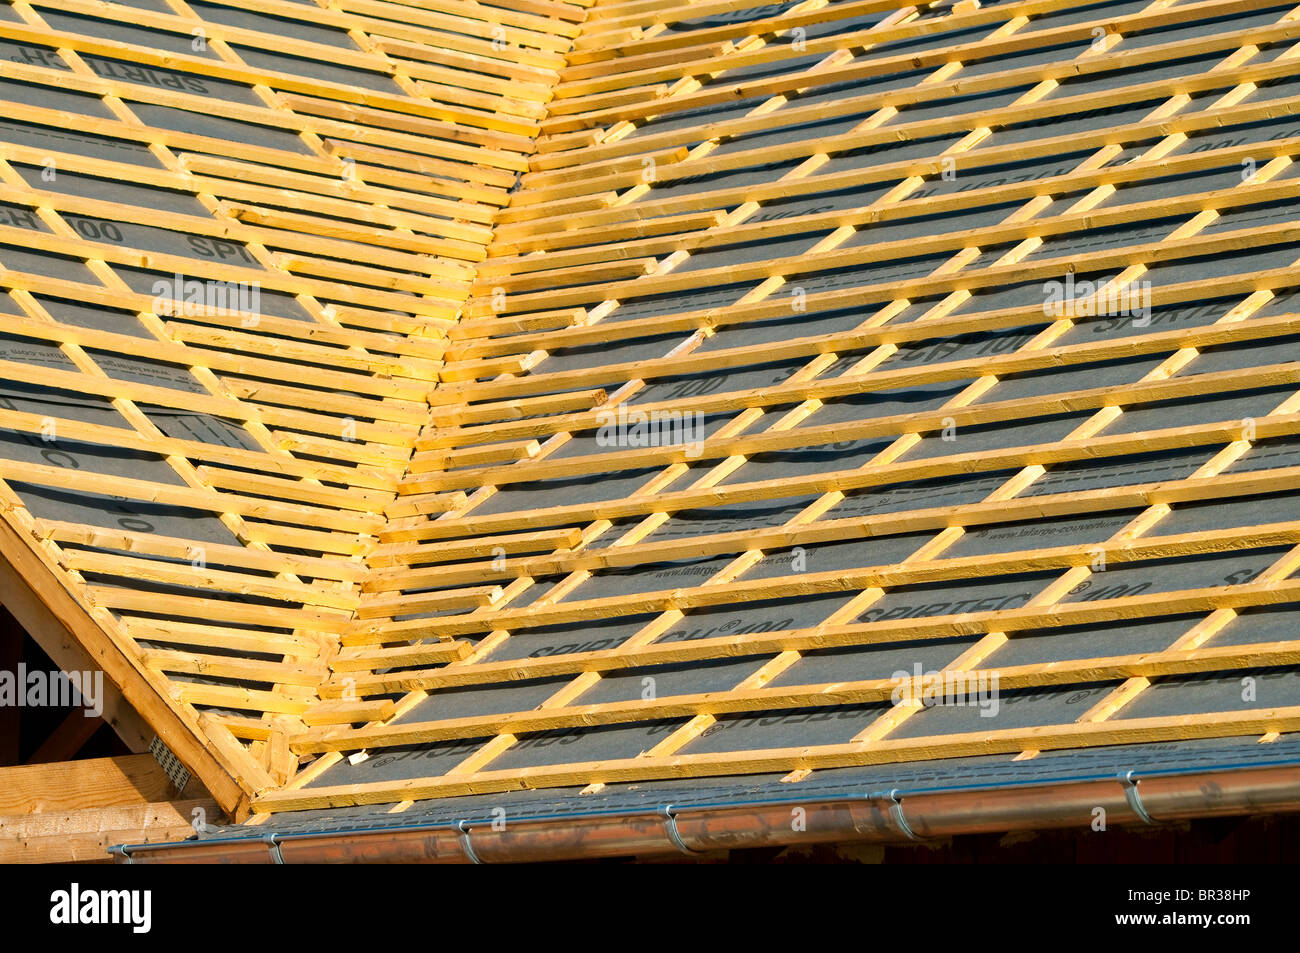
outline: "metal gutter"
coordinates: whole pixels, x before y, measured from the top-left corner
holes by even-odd
[[[596,812],[535,817],[495,826],[491,820],[303,834],[278,834],[114,847],[115,859],[127,863],[505,863],[713,853],[735,849],[830,843],[905,844],[959,835],[1077,827],[1088,830],[1101,815],[1107,826],[1160,824],[1197,818],[1300,811],[1300,762],[1285,762],[1271,765],[1186,772],[1135,772],[1034,783],[800,798],[796,796],[686,807],[670,805],[630,812]]]

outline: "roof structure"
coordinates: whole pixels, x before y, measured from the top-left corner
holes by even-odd
[[[502,818],[578,831],[569,853],[628,852],[630,821],[685,851],[739,804],[747,820],[711,834],[754,841],[762,811],[789,826],[790,804],[824,804],[828,831],[908,838],[944,829],[1087,822],[1097,804],[1130,821],[1241,812],[1300,802],[1300,270],[1300,7],[1261,0],[950,0],[900,7],[896,0],[499,0],[4,0],[0,24],[0,599],[61,665],[97,665],[114,685],[109,720],[139,736],[141,718],[238,823],[193,844],[284,858],[292,838],[435,830],[415,852],[481,860],[468,835]]]

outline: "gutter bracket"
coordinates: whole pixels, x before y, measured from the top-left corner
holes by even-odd
[[[898,828],[909,840],[918,842],[922,840],[911,828],[904,816],[901,798],[898,789],[892,789],[887,793],[891,801],[890,814]]]
[[[131,852],[126,845],[113,845],[108,851],[110,855],[114,854],[119,855],[123,858],[122,862],[126,864],[133,864],[134,862]]]
[[[1139,781],[1134,779],[1134,772],[1130,770],[1119,774],[1118,779],[1123,786],[1126,801],[1135,814],[1147,825],[1154,826],[1158,823],[1149,815],[1141,801],[1138,786]]]
[[[482,865],[483,861],[473,849],[471,842],[470,828],[467,820],[461,820],[457,822],[456,828],[460,833],[460,843],[464,852],[471,862],[476,865]]]
[[[267,844],[274,864],[281,865],[285,864],[280,844],[277,839],[277,834],[269,833],[262,840]]]
[[[665,827],[668,838],[679,851],[686,854],[695,854],[699,853],[688,846],[681,837],[676,821],[676,813],[671,804],[666,804],[659,810],[665,819]]]

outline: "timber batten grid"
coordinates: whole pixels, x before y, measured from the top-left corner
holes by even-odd
[[[1222,772],[1300,760],[1300,176],[1300,8],[1263,0],[945,0],[902,7],[892,0],[499,0],[2,0],[0,25],[0,599],[58,666],[95,666],[110,684],[108,723],[136,753],[156,734],[205,790],[103,805],[116,822],[176,834],[185,809],[209,803],[244,828],[293,830],[369,804],[376,822],[605,805],[637,817],[645,805],[835,795],[837,785],[934,790],[987,777],[1049,784],[1115,770]]]

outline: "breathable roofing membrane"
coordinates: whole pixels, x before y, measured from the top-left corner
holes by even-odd
[[[0,13],[0,499],[8,559],[97,657],[124,692],[228,810],[266,814],[284,831],[401,825],[483,816],[496,806],[531,815],[848,791],[957,787],[1293,760],[1300,719],[1300,320],[1294,308],[1300,276],[1300,8],[1257,0],[1119,2],[807,0],[750,8],[729,0],[329,0],[4,1]]]

